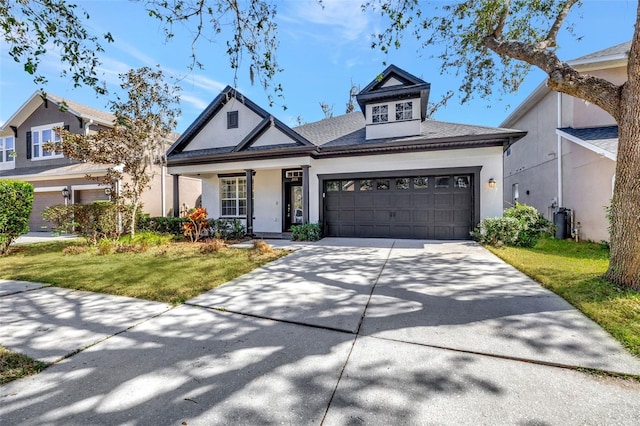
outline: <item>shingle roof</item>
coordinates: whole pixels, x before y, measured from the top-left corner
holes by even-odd
[[[37,175],[37,176],[54,178],[57,177],[63,177],[69,175],[76,175],[98,173],[103,173],[109,165],[104,165],[89,163],[75,163],[57,167],[53,167],[49,165],[29,167],[24,167],[13,169],[0,171],[0,177],[27,176]]]
[[[631,41],[626,42],[622,43],[579,57],[574,59],[573,61],[581,61],[591,59],[595,59],[609,56],[618,55],[628,55],[629,49],[630,51]]]
[[[606,126],[602,127],[581,128],[577,129],[569,127],[557,129],[559,130],[584,141],[613,154],[615,156],[617,155],[618,145],[618,126]]]
[[[115,121],[115,117],[113,114],[80,104],[76,102],[62,98],[56,95],[47,92],[46,97],[51,100],[57,104],[66,103],[69,109],[74,112],[80,114],[81,117],[86,118],[92,118],[97,119],[106,123],[112,123]]]
[[[509,129],[445,122],[433,120],[426,120],[421,123],[421,131],[419,135],[391,138],[366,140],[365,120],[361,112],[353,112],[348,114],[319,121],[294,128],[292,129],[320,148],[343,147],[376,144],[394,142],[432,141],[455,138],[484,136],[507,137],[520,131]]]

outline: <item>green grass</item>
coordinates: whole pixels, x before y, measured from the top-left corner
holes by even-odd
[[[97,247],[83,253],[81,241],[64,241],[15,247],[10,255],[0,259],[0,278],[48,283],[61,287],[153,300],[177,305],[189,299],[284,255],[284,250],[267,253],[251,250],[225,248],[215,253],[201,253],[202,244],[176,243],[152,247],[142,253],[116,253],[103,255],[97,254]],[[63,250],[70,247],[81,247],[75,254],[64,254]]]
[[[584,242],[580,243],[551,239],[541,239],[533,249],[506,247],[499,248],[487,246],[490,251],[517,268],[566,300],[596,322],[616,338],[634,355],[640,356],[640,293],[630,290],[620,288],[602,278],[608,267],[609,250],[599,244]]]
[[[34,360],[24,355],[12,352],[0,345],[0,384],[4,384],[17,379],[40,372],[47,367],[47,364],[43,362]]]

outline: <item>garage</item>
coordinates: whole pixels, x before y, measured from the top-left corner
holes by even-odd
[[[48,230],[52,225],[51,223],[44,220],[41,213],[48,207],[55,205],[63,204],[64,200],[59,190],[51,192],[38,192],[34,193],[33,207],[29,222],[30,231],[35,232]]]
[[[393,176],[371,177],[367,176],[351,177],[347,176],[326,178],[323,182],[324,198],[324,213],[323,218],[325,235],[336,237],[362,237],[458,240],[470,239],[469,233],[473,228],[476,216],[475,173],[399,174]]]

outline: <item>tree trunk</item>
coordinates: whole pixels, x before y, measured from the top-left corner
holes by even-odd
[[[640,290],[640,110],[635,106],[640,105],[640,84],[636,82],[628,82],[623,93],[621,105],[621,118],[619,122],[619,139],[616,170],[615,187],[612,203],[611,244],[610,264],[606,275],[607,279],[622,286]]]

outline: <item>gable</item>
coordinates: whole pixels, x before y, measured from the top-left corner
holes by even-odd
[[[236,98],[231,98],[193,137],[193,138],[182,151],[192,151],[215,148],[228,147],[234,147],[244,140],[247,136],[263,119],[263,118]],[[238,127],[227,129],[227,113],[238,111]]]
[[[385,88],[394,86],[403,85],[405,85],[401,81],[394,77],[391,77],[381,84],[381,88]]]

